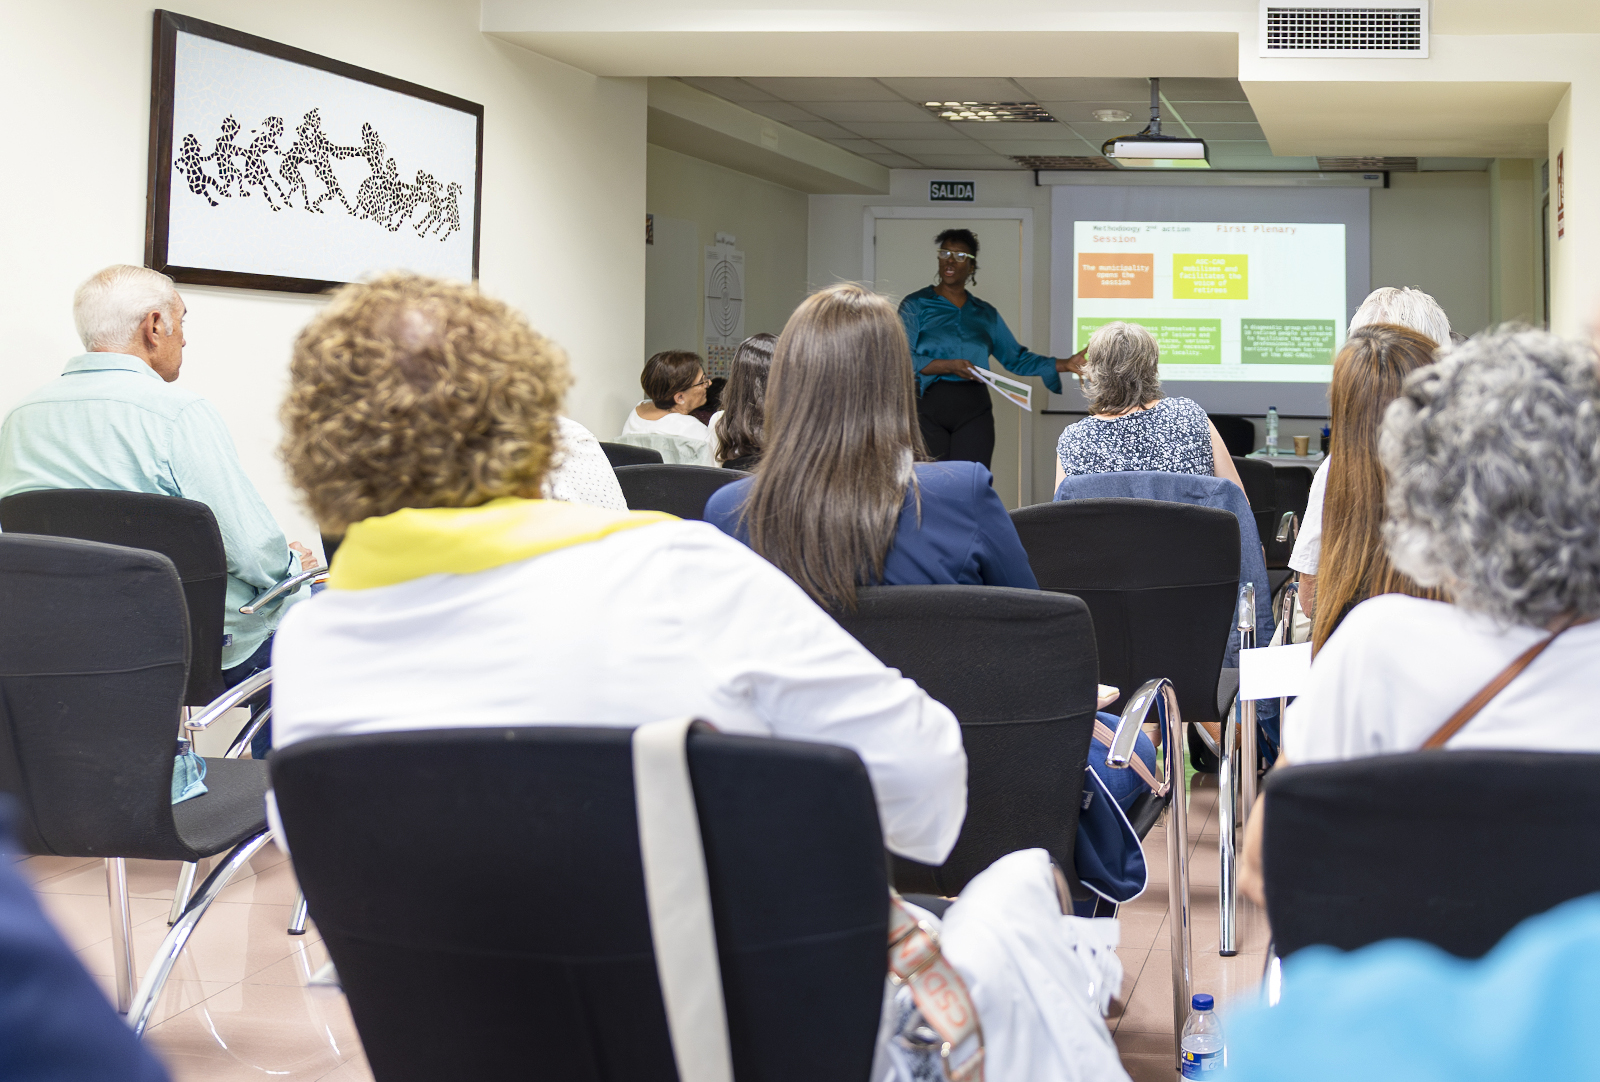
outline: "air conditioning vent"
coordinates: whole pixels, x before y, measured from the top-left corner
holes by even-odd
[[[1429,54],[1428,0],[1386,4],[1369,0],[1323,0],[1319,3],[1294,6],[1263,0],[1260,6],[1259,49],[1260,56],[1375,56],[1427,58]]]
[[[1414,157],[1389,157],[1375,156],[1353,157],[1324,157],[1317,158],[1319,170],[1326,172],[1365,172],[1369,171],[1418,172],[1418,160]]]
[[[1026,155],[1024,156],[1011,156],[1013,161],[1023,168],[1039,170],[1115,170],[1116,166],[1103,156],[1086,156]]]

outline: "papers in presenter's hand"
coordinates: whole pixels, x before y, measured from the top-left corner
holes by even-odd
[[[1239,696],[1243,699],[1268,699],[1302,694],[1308,682],[1311,660],[1311,643],[1302,643],[1293,645],[1240,650],[1240,679]]]
[[[995,374],[986,369],[974,365],[971,370],[979,379],[987,384],[1002,396],[1022,408],[1031,412],[1031,386],[1026,383]]]

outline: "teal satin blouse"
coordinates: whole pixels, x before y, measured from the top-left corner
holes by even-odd
[[[991,354],[1007,370],[1017,375],[1041,377],[1049,391],[1061,393],[1061,383],[1052,358],[1033,353],[1020,346],[995,307],[968,292],[966,304],[958,308],[930,285],[903,298],[898,309],[905,327],[918,380],[919,394],[937,380],[964,382],[963,377],[954,375],[922,375],[925,366],[935,359],[963,359],[988,370]]]

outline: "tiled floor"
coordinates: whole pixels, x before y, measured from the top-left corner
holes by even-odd
[[[1172,1009],[1172,958],[1169,944],[1166,839],[1163,826],[1156,827],[1143,844],[1151,878],[1145,894],[1121,908],[1122,944],[1118,952],[1124,964],[1124,985],[1109,1020],[1123,1063],[1134,1082],[1169,1082],[1176,1077]],[[1241,895],[1237,916],[1237,955],[1226,959],[1217,953],[1219,937],[1217,788],[1215,775],[1194,775],[1189,799],[1188,816],[1192,961],[1192,992],[1213,994],[1225,1029],[1230,1001],[1258,995],[1270,935],[1264,913]]]
[[[147,1036],[166,1062],[175,1082],[230,1082],[236,1080],[367,1082],[372,1078],[342,994],[306,982],[328,960],[314,926],[301,938],[285,934],[297,887],[285,857],[270,844],[253,859],[248,877],[236,878],[214,903],[178,961]],[[1174,1079],[1171,1004],[1171,955],[1168,947],[1165,834],[1158,827],[1144,843],[1152,879],[1144,895],[1121,909],[1124,985],[1110,1021],[1125,1067],[1136,1082]],[[1216,778],[1197,775],[1190,795],[1191,895],[1194,991],[1214,994],[1225,1023],[1229,1000],[1257,994],[1268,937],[1264,915],[1241,898],[1238,956],[1224,959],[1218,955]],[[32,856],[19,864],[36,886],[45,908],[110,995],[112,962],[104,864],[100,861]],[[161,862],[129,861],[128,872],[133,909],[136,965],[142,970],[164,934],[178,866]]]

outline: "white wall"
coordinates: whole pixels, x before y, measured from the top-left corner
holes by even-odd
[[[1414,286],[1434,296],[1450,317],[1452,328],[1470,336],[1491,323],[1491,281],[1490,180],[1488,172],[1390,174],[1390,188],[1371,191],[1371,286]]]
[[[534,325],[567,348],[577,379],[568,410],[579,422],[603,430],[634,401],[644,320],[645,81],[599,78],[480,33],[478,4],[466,0],[282,0],[268,5],[192,0],[183,12],[483,103],[485,112],[481,287],[526,311]],[[58,373],[65,359],[82,351],[71,326],[71,293],[81,280],[110,262],[142,263],[149,131],[151,7],[124,0],[8,6],[7,33],[0,42],[0,88],[17,106],[8,118],[9,168],[0,175],[0,203],[8,207],[7,257],[0,269],[0,306],[12,337],[0,360],[0,412]],[[315,298],[219,288],[186,287],[189,315],[183,384],[213,399],[228,422],[248,472],[289,534],[314,543],[316,531],[291,495],[276,457],[279,407],[292,339],[322,302]]]
[[[668,222],[657,244],[671,244],[679,235],[676,222],[694,223],[693,252],[652,253],[653,267],[646,333],[647,352],[676,347],[704,353],[704,248],[713,244],[717,233],[732,234],[745,257],[745,334],[780,333],[793,310],[806,295],[808,197],[804,193],[652,144],[648,148],[647,210]],[[662,303],[665,296],[694,298],[692,311],[686,314]],[[693,339],[680,340],[692,323]],[[687,273],[690,280],[686,288],[679,278]],[[677,244],[689,239],[685,231]]]

